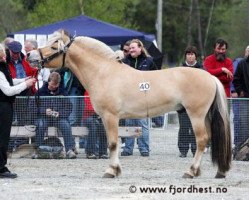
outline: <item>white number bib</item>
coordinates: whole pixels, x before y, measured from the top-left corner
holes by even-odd
[[[139,83],[139,90],[141,91],[145,91],[150,90],[150,83],[148,82],[141,82],[143,83]]]

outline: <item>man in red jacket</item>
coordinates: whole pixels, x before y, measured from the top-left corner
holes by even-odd
[[[16,78],[25,78],[30,76],[35,77],[37,77],[37,70],[39,69],[34,68],[33,69],[27,61],[26,61],[25,57],[21,51],[22,50],[22,46],[20,42],[16,41],[13,41],[7,44],[7,45],[9,52],[9,56],[7,59],[7,64],[8,62],[10,72],[13,79]],[[31,94],[35,94],[36,90],[34,85],[31,90]],[[22,95],[27,95],[27,91],[21,94]]]
[[[230,83],[232,82],[233,78],[233,63],[231,59],[226,57],[226,53],[228,46],[227,42],[225,40],[221,39],[217,39],[214,45],[214,54],[210,55],[204,60],[204,64],[203,65],[206,70],[211,74],[215,76],[220,80],[224,87],[227,97],[230,97]]]

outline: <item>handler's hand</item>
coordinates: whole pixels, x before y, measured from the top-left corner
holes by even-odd
[[[30,78],[25,81],[27,86],[27,87],[31,87],[36,81],[36,79],[34,78]]]

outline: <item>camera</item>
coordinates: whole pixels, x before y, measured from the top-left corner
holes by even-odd
[[[55,111],[51,111],[51,116],[56,117],[60,116],[59,115],[59,113]]]

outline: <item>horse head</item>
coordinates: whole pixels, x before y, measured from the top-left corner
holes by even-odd
[[[54,32],[49,41],[47,45],[41,48],[32,51],[27,54],[27,57],[30,62],[38,61],[41,65],[43,67],[54,68],[63,67],[65,63],[65,59],[66,53],[68,49],[74,40],[74,39],[70,37],[68,33],[64,30],[59,30]]]

